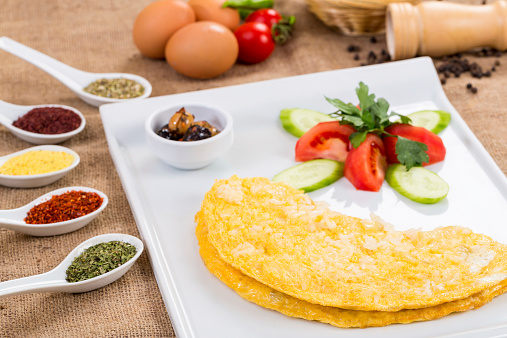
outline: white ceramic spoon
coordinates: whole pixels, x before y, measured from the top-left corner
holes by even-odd
[[[83,90],[87,85],[99,79],[127,78],[136,81],[144,87],[145,91],[143,95],[129,100],[141,99],[151,96],[152,88],[151,84],[144,78],[137,75],[125,73],[93,73],[82,71],[67,65],[42,53],[13,40],[7,37],[0,37],[0,48],[38,67],[54,77],[65,85],[84,101],[89,104],[96,107],[106,103],[125,102],[127,99],[117,99],[101,97],[96,95],[89,94]]]
[[[80,229],[95,219],[98,215],[108,205],[108,198],[104,193],[98,190],[86,187],[81,187],[68,187],[55,190],[48,193],[42,196],[22,207],[16,209],[6,210],[0,210],[0,228],[5,228],[33,236],[53,236],[68,233]],[[46,224],[29,224],[25,223],[24,219],[27,215],[28,211],[33,207],[49,200],[54,196],[62,194],[71,191],[95,192],[104,200],[99,208],[91,213],[74,219],[62,222]]]
[[[10,296],[28,293],[41,292],[60,292],[79,293],[91,291],[102,287],[113,282],[125,274],[132,266],[137,259],[141,254],[144,248],[142,241],[135,237],[124,234],[104,234],[89,239],[82,243],[73,250],[57,267],[50,271],[42,274],[3,282],[0,283],[0,298]],[[66,271],[76,257],[80,255],[84,250],[91,246],[110,241],[122,241],[131,244],[136,247],[137,251],[134,257],[124,264],[113,270],[102,275],[87,280],[71,283],[66,281]]]
[[[30,106],[16,105],[0,100],[0,123],[6,127],[12,133],[19,138],[27,142],[40,145],[60,143],[72,137],[81,132],[84,128],[86,123],[83,114],[75,108],[63,105],[57,105],[51,104]],[[13,122],[30,111],[35,108],[39,108],[42,107],[58,107],[70,110],[77,114],[81,119],[81,125],[76,129],[67,133],[57,134],[42,134],[31,132],[18,128],[13,125]]]
[[[45,186],[58,180],[64,176],[78,165],[80,161],[79,155],[71,149],[62,146],[54,145],[42,145],[29,148],[7,155],[0,157],[0,168],[10,158],[20,155],[29,151],[45,150],[62,152],[66,152],[72,155],[74,159],[70,166],[60,170],[43,174],[31,175],[8,175],[0,174],[0,185],[17,188],[29,188]]]

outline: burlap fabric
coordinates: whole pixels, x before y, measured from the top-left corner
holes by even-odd
[[[132,42],[131,29],[137,13],[152,1],[54,0],[21,1],[17,0],[0,0],[0,36],[7,36],[79,69],[95,72],[128,72],[145,76],[153,85],[152,97],[296,75],[359,66],[371,49],[379,55],[386,42],[383,36],[377,36],[378,43],[372,43],[369,37],[346,37],[325,26],[308,11],[303,0],[276,0],[276,8],[282,12],[297,15],[297,29],[293,41],[282,47],[278,47],[268,60],[258,65],[238,65],[218,78],[204,81],[187,78],[176,73],[163,61],[151,60],[141,56]],[[0,50],[0,100],[23,105],[55,103],[76,107],[86,116],[87,126],[80,135],[61,144],[77,151],[81,157],[81,164],[67,176],[51,185],[33,189],[16,189],[0,187],[0,209],[16,208],[45,193],[61,187],[81,185],[99,189],[109,196],[110,204],[99,218],[76,232],[54,237],[31,237],[0,228],[0,282],[46,272],[56,266],[76,245],[89,238],[100,234],[118,232],[139,236],[133,217],[109,153],[98,110],[84,103],[58,81],[32,65]],[[140,259],[122,279],[99,290],[82,294],[44,293],[14,296],[0,299],[0,337],[170,337],[174,336],[170,320],[158,289],[147,255],[143,253]],[[489,69],[497,59],[501,64],[490,78],[474,79],[468,74],[449,79],[444,87],[447,96],[504,172],[507,172],[507,137],[505,132],[507,125],[507,56],[483,58],[469,57]],[[0,156],[31,147],[0,126]],[[360,60],[355,60],[346,48],[353,43],[361,47]],[[466,89],[467,82],[479,88],[475,95]],[[470,191],[471,198],[481,198]]]

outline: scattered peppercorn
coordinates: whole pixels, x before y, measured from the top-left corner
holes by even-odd
[[[497,68],[500,64],[500,60],[495,60],[494,64],[489,70],[485,70],[476,62],[471,61],[460,53],[453,55],[434,59],[436,66],[437,72],[441,74],[446,78],[449,78],[451,74],[456,78],[467,72],[474,78],[480,79],[484,77],[491,77],[493,72],[496,72]],[[502,53],[502,52],[492,48],[483,48],[474,53],[467,53],[479,57],[488,57],[497,56]],[[478,89],[470,84],[470,88],[467,84],[467,89],[474,94],[478,92]],[[441,81],[442,84],[446,83]]]
[[[489,70],[485,70],[476,62],[470,61],[469,56],[482,57],[500,57],[503,55],[502,51],[492,48],[481,48],[480,50],[463,53],[459,53],[452,55],[439,58],[433,58],[437,71],[439,74],[441,84],[445,85],[450,77],[459,78],[467,72],[474,78],[478,79],[491,77],[501,64],[500,60],[495,60],[493,65]],[[366,55],[366,60],[363,59],[359,64],[361,66],[384,63],[391,61],[391,57],[385,49],[382,48],[379,55],[378,50],[370,50]],[[355,45],[349,45],[347,50],[350,54],[361,48]],[[379,40],[375,37],[370,37],[370,42],[375,45]],[[479,90],[475,87],[471,86],[468,90],[475,94]],[[360,61],[359,54],[355,53],[353,57],[354,61]]]
[[[40,134],[60,134],[72,131],[78,128],[81,124],[81,117],[71,110],[59,107],[39,107],[31,110],[17,119],[12,125],[23,130]]]
[[[371,51],[368,53],[367,60],[369,64],[374,64],[377,59],[377,54],[376,56],[375,52]]]
[[[72,190],[62,194],[52,196],[50,200],[47,201],[34,206],[28,211],[27,216],[24,220],[27,224],[46,224],[62,222],[84,216],[98,209],[103,204],[103,198],[95,192],[90,192],[76,191]]]
[[[475,87],[470,83],[469,82],[466,86],[466,88],[470,91],[475,94],[478,91],[476,87]]]
[[[358,52],[360,51],[360,47],[357,45],[349,45],[347,49],[347,50],[349,53]]]

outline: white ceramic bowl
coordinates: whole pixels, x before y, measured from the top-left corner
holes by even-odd
[[[29,148],[4,156],[0,157],[0,167],[9,159],[13,157],[18,156],[30,151],[39,150],[57,151],[66,152],[73,155],[74,159],[70,166],[57,171],[42,174],[32,175],[6,175],[0,174],[0,185],[17,188],[30,188],[48,185],[58,180],[67,174],[79,164],[80,158],[76,152],[66,147],[55,145],[42,145]]]
[[[145,126],[146,138],[149,147],[158,158],[175,168],[188,170],[199,169],[208,166],[224,153],[232,146],[233,140],[233,121],[231,116],[227,111],[215,106],[193,102],[185,102],[163,108],[155,112],[146,119]],[[195,121],[207,121],[218,129],[220,133],[207,139],[195,141],[176,141],[166,139],[156,134],[159,129],[166,125],[172,116],[183,107],[184,107],[188,113],[195,115]]]

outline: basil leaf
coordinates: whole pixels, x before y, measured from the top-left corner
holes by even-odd
[[[334,106],[340,110],[336,113],[334,113],[339,115],[339,112],[341,112],[345,114],[350,115],[360,116],[360,112],[358,108],[352,104],[350,103],[347,104],[342,101],[338,99],[331,99],[327,97],[325,97],[326,100]]]
[[[362,131],[360,132],[355,132],[351,134],[349,138],[353,147],[356,148],[358,148],[362,142],[364,142],[368,133],[367,131]]]
[[[369,88],[362,82],[360,82],[358,88],[356,88],[356,93],[359,100],[360,107],[363,112],[370,108],[374,103],[375,105],[375,95],[373,94],[369,95]]]
[[[408,139],[397,135],[398,140],[396,141],[395,152],[397,154],[397,158],[400,163],[406,166],[407,171],[411,168],[415,166],[420,166],[424,163],[429,163],[429,155],[425,152],[429,149],[426,144]]]

